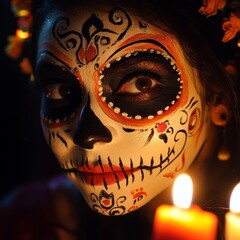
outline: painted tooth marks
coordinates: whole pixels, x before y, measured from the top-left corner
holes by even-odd
[[[103,172],[104,172],[104,168],[103,167],[100,155],[99,155],[98,159],[98,163],[102,171]]]
[[[142,178],[141,177],[142,182],[144,178],[144,174],[142,166],[143,166],[143,160],[141,156],[140,161],[140,166]]]
[[[115,179],[118,186],[118,189],[120,189],[119,178],[113,168],[112,163],[110,157],[108,157],[108,163],[111,169],[114,174]]]
[[[103,178],[103,181],[105,189],[108,190],[108,188],[105,178]]]
[[[132,179],[132,183],[133,183],[135,179],[134,171],[133,162],[131,158],[130,161],[131,173]]]
[[[126,173],[124,168],[123,165],[121,158],[119,158],[119,165],[125,177],[126,181],[126,185],[127,187],[129,182],[128,181],[128,177],[127,173]]]
[[[151,161],[151,166],[150,171],[150,175],[152,175],[152,169],[154,164],[154,160],[152,156]]]

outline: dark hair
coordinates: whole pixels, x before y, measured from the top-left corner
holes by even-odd
[[[86,7],[91,6],[104,9],[104,4],[114,4],[126,8],[135,14],[140,16],[147,21],[172,34],[178,39],[183,49],[186,58],[190,64],[197,72],[201,80],[203,90],[200,94],[202,97],[203,104],[212,105],[210,104],[225,103],[238,119],[239,110],[238,107],[238,95],[235,89],[235,85],[214,53],[210,48],[203,37],[198,32],[195,27],[197,26],[197,6],[194,6],[190,7],[187,0],[185,2],[176,0],[174,7],[170,6],[169,1],[163,0],[149,0],[144,2],[136,0],[104,0],[100,1],[88,0],[45,0],[42,6],[37,12],[35,16],[32,32],[32,45],[33,49],[31,59],[34,66],[38,35],[42,24],[48,15],[55,9],[63,9],[66,11],[70,9],[75,5],[84,6]]]

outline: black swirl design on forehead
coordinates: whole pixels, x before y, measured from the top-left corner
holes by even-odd
[[[112,46],[122,39],[125,35],[132,24],[131,18],[129,16],[123,9],[117,7],[113,8],[109,11],[108,18],[111,28],[107,28],[102,20],[94,14],[86,20],[81,29],[73,30],[71,26],[70,20],[66,17],[60,17],[55,20],[52,31],[54,37],[57,41],[60,47],[70,54],[74,54],[76,58],[75,60],[79,67],[80,67],[98,58],[99,54],[104,52],[107,48]],[[101,52],[99,52],[99,46],[103,47],[102,48]]]
[[[140,120],[144,118],[152,119],[156,116],[158,116],[170,109],[170,107],[176,104],[180,98],[182,91],[183,85],[180,72],[176,65],[166,53],[152,49],[142,49],[142,50],[131,52],[110,62],[100,71],[99,78],[99,89],[98,93],[102,101],[114,112],[123,116],[128,119],[133,119]],[[129,89],[130,88],[137,89],[138,80],[154,85],[149,87],[149,91],[136,91],[132,93],[122,93],[119,89],[127,83]]]

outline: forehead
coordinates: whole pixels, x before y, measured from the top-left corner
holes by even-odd
[[[122,7],[114,6],[104,6],[104,10],[103,8],[90,7],[86,7],[76,6],[76,8],[71,8],[66,10],[62,10],[54,9],[48,17],[46,22],[45,20],[44,28],[48,28],[54,25],[54,23],[60,16],[68,18],[71,24],[71,28],[83,33],[84,34],[88,34],[90,35],[96,31],[101,29],[107,32],[111,33],[117,32],[126,27],[126,23],[129,28],[139,26],[137,27],[143,28],[144,21],[141,17],[136,15],[132,11]],[[44,32],[41,33],[44,34]]]
[[[113,47],[118,50],[118,52],[124,48],[124,46],[130,46],[134,41],[134,47],[141,44],[143,49],[145,46],[143,39],[148,39],[146,42],[153,44],[160,43],[160,41],[166,50],[176,41],[173,41],[173,35],[170,39],[168,34],[160,29],[154,26],[135,14],[125,9],[117,7],[107,7],[103,10],[94,8],[77,8],[72,11],[61,11],[55,10],[46,20],[43,25],[39,40],[39,50],[50,48],[56,52],[57,50],[66,51],[66,55],[73,53],[73,49],[78,51],[78,55],[76,57],[81,65],[87,62],[91,62],[98,54],[102,59],[109,48]]]

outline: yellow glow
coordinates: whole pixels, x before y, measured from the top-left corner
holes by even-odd
[[[180,174],[176,179],[173,186],[173,199],[174,205],[180,208],[186,209],[190,207],[192,199],[193,191],[193,186],[192,181],[190,176],[186,174]]]
[[[29,32],[25,32],[19,29],[17,29],[16,33],[17,37],[22,38],[20,39],[25,39],[29,38],[30,35]]]
[[[23,10],[19,10],[17,13],[18,18],[19,17],[23,17],[28,16],[30,15],[30,11],[25,9],[21,9]]]
[[[233,190],[231,195],[230,202],[230,211],[236,213],[240,213],[240,183],[238,183]]]

